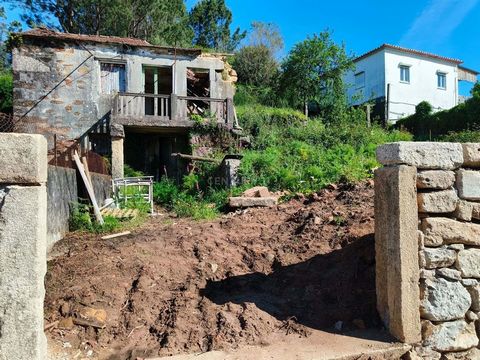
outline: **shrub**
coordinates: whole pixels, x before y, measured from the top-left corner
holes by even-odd
[[[161,205],[166,207],[167,209],[171,209],[174,201],[177,197],[179,193],[179,190],[176,184],[170,179],[166,177],[162,177],[161,181],[155,183],[153,189],[153,194],[154,202]]]
[[[103,219],[105,224],[101,225],[96,222],[92,221],[91,216],[91,207],[84,204],[74,203],[71,207],[71,213],[69,223],[69,227],[70,231],[84,231],[97,233],[112,232],[120,228],[122,223],[116,218],[109,216],[105,216]]]
[[[253,138],[252,148],[243,152],[244,156],[241,167],[241,174],[244,181],[250,186],[260,185],[267,186],[272,190],[288,190],[308,193],[319,189],[329,183],[341,181],[357,181],[371,176],[374,168],[378,166],[375,157],[375,152],[377,145],[388,142],[412,139],[410,134],[396,130],[387,131],[377,126],[367,127],[365,119],[358,110],[345,110],[342,116],[332,124],[318,118],[307,121],[304,115],[294,110],[286,109],[272,109],[256,105],[250,108],[241,107],[238,112],[241,123]]]

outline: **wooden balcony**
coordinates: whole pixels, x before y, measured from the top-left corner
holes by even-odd
[[[218,123],[229,125],[233,124],[234,120],[233,100],[214,98],[171,95],[160,95],[136,93],[121,93],[115,96],[112,112],[112,123],[116,123],[127,126],[160,127],[190,127],[193,125],[192,116],[212,117],[216,118]]]

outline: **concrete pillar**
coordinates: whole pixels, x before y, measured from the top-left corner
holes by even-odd
[[[421,341],[421,328],[419,310],[420,304],[419,279],[418,242],[418,221],[416,187],[416,167],[404,165],[396,165],[377,169],[375,173],[375,231],[377,307],[380,316],[386,327],[394,337],[403,342],[414,343]]]
[[[124,137],[112,137],[111,150],[111,163],[112,179],[119,178],[124,178]]]
[[[41,135],[16,134],[0,133],[0,305],[0,360],[45,360],[47,356],[46,340],[43,329],[44,278],[46,271],[47,195],[46,191],[47,171],[47,140]]]

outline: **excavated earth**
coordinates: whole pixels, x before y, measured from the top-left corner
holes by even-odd
[[[124,360],[235,348],[251,344],[266,345],[273,334],[282,334],[291,337],[308,337],[311,331],[320,330],[331,332],[381,327],[375,309],[373,181],[352,185],[331,186],[307,198],[295,199],[272,208],[252,209],[228,214],[212,222],[196,222],[166,214],[153,217],[130,235],[104,241],[97,235],[72,233],[55,245],[48,266],[46,281],[45,324],[55,324],[58,320],[62,326],[52,326],[47,332],[49,343],[71,354],[71,358],[82,358],[86,354],[91,358]],[[105,327],[70,324],[68,320],[79,307],[98,309]]]

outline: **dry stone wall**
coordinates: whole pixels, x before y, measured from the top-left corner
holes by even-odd
[[[415,356],[425,359],[480,359],[479,341],[480,327],[480,143],[459,144],[455,143],[407,142],[382,145],[377,150],[377,159],[385,166],[376,171],[376,198],[377,296],[380,315],[392,334],[400,340],[415,344]],[[398,201],[407,192],[415,190],[416,203]],[[414,286],[405,291],[394,282],[403,277]],[[406,257],[419,261],[416,269],[404,264],[399,260]],[[413,176],[396,178],[391,174],[398,174],[401,169],[409,169]],[[399,271],[390,282],[382,280],[387,272]],[[405,312],[399,312],[404,301],[411,304]],[[394,243],[399,241],[404,241],[403,247]],[[386,265],[389,260],[396,263]],[[411,222],[399,226],[403,222]],[[388,210],[385,204],[390,204]]]

